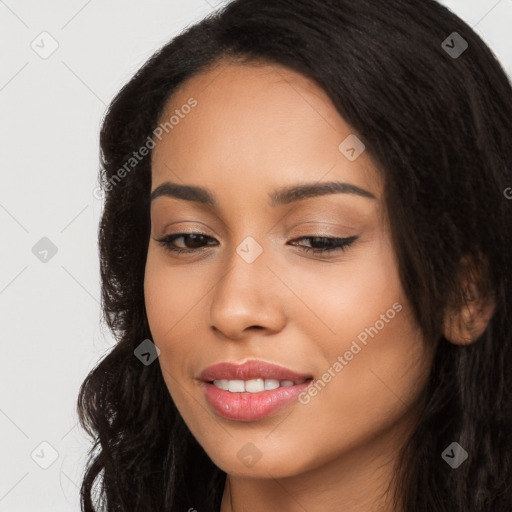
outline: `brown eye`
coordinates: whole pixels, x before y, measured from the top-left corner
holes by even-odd
[[[188,253],[197,252],[203,249],[207,244],[207,240],[215,240],[204,233],[175,233],[155,240],[166,248],[165,249],[175,253]],[[186,247],[182,248],[174,246],[174,242],[182,237]]]
[[[344,238],[336,238],[317,236],[312,236],[308,237],[302,237],[294,241],[306,240],[310,241],[310,247],[299,245],[301,249],[307,252],[311,251],[322,254],[335,252],[344,250],[352,244],[359,237],[355,236]]]

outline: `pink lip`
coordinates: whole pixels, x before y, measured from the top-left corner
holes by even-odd
[[[208,382],[202,382],[201,386],[210,405],[218,414],[227,419],[242,421],[254,421],[268,416],[283,408],[291,402],[296,399],[299,394],[307,388],[312,380],[308,380],[303,383],[287,387],[282,387],[272,390],[266,390],[258,393],[240,392],[231,392],[223,390]]]
[[[240,364],[236,364],[228,362],[224,362],[212,365],[203,370],[198,378],[203,381],[210,382],[221,379],[234,380],[246,380],[260,378],[266,379],[287,380],[296,381],[311,378],[311,375],[301,374],[280,366],[259,361],[253,360]]]
[[[306,389],[312,380],[311,376],[297,373],[283,367],[258,361],[249,361],[241,365],[230,363],[221,363],[208,367],[200,374],[201,386],[209,403],[215,412],[226,419],[241,421],[254,421],[268,416],[283,408],[296,399],[300,393]],[[210,381],[223,379],[232,380],[247,380],[256,378],[298,381],[304,379],[308,380],[299,384],[256,393],[242,392],[228,392],[217,387]]]

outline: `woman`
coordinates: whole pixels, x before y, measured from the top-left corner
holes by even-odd
[[[502,68],[480,38],[460,19],[432,0],[348,1],[237,0],[184,32],[151,57],[111,103],[101,131],[102,183],[106,196],[99,234],[104,315],[119,343],[85,380],[78,399],[81,422],[96,442],[82,486],[82,510],[156,511],[308,511],[504,512],[512,509],[511,303],[512,204],[506,191],[512,186],[512,89]],[[94,506],[95,484],[101,492]]]

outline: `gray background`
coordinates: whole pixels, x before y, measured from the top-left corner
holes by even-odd
[[[92,194],[97,184],[99,126],[105,110],[112,97],[154,51],[186,27],[223,3],[211,0],[133,1],[55,1],[49,2],[0,0],[0,113],[0,160],[2,185],[0,189],[0,228],[2,235],[0,271],[0,315],[1,335],[0,380],[0,512],[36,511],[41,512],[79,511],[78,488],[89,442],[77,425],[75,406],[79,385],[98,359],[110,349],[114,340],[100,324],[99,299],[100,295],[96,237],[102,202]],[[510,76],[512,69],[512,0],[447,0],[443,2],[474,27],[500,59]],[[57,44],[58,48],[49,56],[45,55]]]

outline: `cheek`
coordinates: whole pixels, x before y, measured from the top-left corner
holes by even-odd
[[[362,279],[357,287],[354,281],[351,289],[347,286],[345,295],[339,295],[339,307],[327,309],[322,310],[325,321],[331,320],[330,326],[336,333],[317,338],[317,345],[323,364],[317,365],[323,373],[317,377],[317,381],[301,399],[305,425],[307,418],[315,418],[316,428],[306,436],[309,440],[307,456],[319,464],[336,455],[340,456],[348,450],[365,445],[392,427],[409,421],[412,409],[427,381],[432,356],[426,349],[422,335],[393,272],[379,274],[377,266],[371,274],[372,280]],[[300,437],[305,433],[296,430],[295,434]],[[360,302],[353,302],[357,296]],[[291,453],[293,449],[291,443],[289,447]]]
[[[320,351],[335,357],[349,348],[350,342],[359,335],[364,339],[366,329],[378,322],[378,327],[385,327],[388,332],[389,323],[382,324],[381,315],[391,318],[398,314],[393,307],[395,303],[403,304],[405,300],[399,280],[398,271],[392,249],[387,239],[382,235],[375,240],[366,240],[354,253],[348,252],[345,258],[338,262],[317,266],[291,268],[287,281],[293,283],[294,292],[303,300],[292,301],[294,309],[288,312],[291,320],[294,324],[299,323],[302,331],[308,334],[308,338],[314,341]]]
[[[303,306],[290,313],[301,332],[315,344],[317,376],[317,385],[310,388],[311,393],[304,395],[301,410],[305,417],[316,418],[323,435],[312,436],[314,448],[310,455],[317,453],[326,455],[325,445],[345,447],[377,434],[395,422],[408,411],[426,382],[431,359],[426,351],[420,329],[416,324],[401,287],[397,267],[390,247],[384,240],[356,258],[347,260],[340,265],[338,275],[333,278],[332,270],[310,276],[294,277],[301,284],[304,295],[309,289],[307,304],[309,311],[305,316]]]
[[[195,314],[194,310],[199,307],[207,292],[201,284],[203,280],[198,276],[193,275],[196,271],[192,268],[183,269],[184,267],[169,264],[165,257],[158,254],[158,250],[149,248],[145,271],[144,286],[145,303],[148,319],[152,334],[156,340],[165,341],[174,339],[176,333],[190,322],[191,315]]]
[[[394,319],[376,334],[369,335],[366,345],[361,343],[356,339],[352,347],[346,346],[336,352],[342,356],[341,370],[324,387],[319,386],[320,390],[315,398],[311,398],[309,416],[318,418],[324,427],[322,433],[332,446],[338,446],[339,455],[350,447],[364,446],[385,432],[400,431],[404,424],[414,421],[414,407],[427,381],[431,358],[424,349],[423,340],[420,333],[400,314],[406,314],[403,309]],[[318,440],[313,450],[323,451],[327,458],[324,443]],[[397,433],[397,440],[402,435]]]
[[[194,308],[200,307],[201,291],[193,286],[196,281],[188,272],[184,272],[178,267],[170,267],[161,256],[149,250],[145,271],[144,288],[146,311],[153,341],[160,351],[159,361],[164,379],[174,400],[181,379],[188,366],[183,363],[189,360],[197,349],[197,323],[190,320],[194,318]]]

